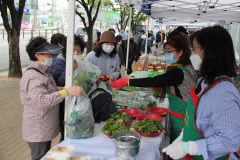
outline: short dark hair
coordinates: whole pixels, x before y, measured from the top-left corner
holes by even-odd
[[[115,38],[116,42],[120,42],[123,38],[121,35],[117,35]]]
[[[116,29],[111,28],[107,31],[114,31],[112,32],[116,33],[115,30]]]
[[[74,38],[74,45],[79,45],[81,49],[82,53],[84,50],[85,46],[84,39],[80,36],[75,35]],[[66,56],[67,42],[67,38],[66,36],[64,40],[63,38],[63,46],[62,53],[65,58]]]
[[[182,56],[178,59],[177,63],[184,65],[182,66],[190,65],[188,64],[192,65],[190,58],[191,54],[191,52],[188,42],[184,36],[179,32],[177,31],[172,31],[174,32],[169,34],[166,44],[165,42],[164,44],[164,48],[167,46],[165,45],[169,45],[173,47],[179,52],[181,49],[183,52]]]
[[[235,67],[237,66],[236,63],[233,43],[230,34],[223,27],[219,26],[215,26],[211,27],[207,27],[202,29],[201,30],[194,33],[193,38],[197,41],[204,52],[204,55],[200,69],[200,73],[203,77],[206,82],[210,84],[214,81],[217,76],[225,75],[231,77],[236,76]]]
[[[145,31],[143,30],[141,30],[140,33],[145,33]]]
[[[36,48],[41,45],[47,41],[45,38],[41,37],[34,37],[33,39],[32,37],[26,47],[26,50],[28,54],[31,61],[37,61],[37,58],[35,56]]]
[[[101,53],[102,55],[104,51],[102,49],[102,44],[104,43],[99,43],[99,44],[95,46],[93,50],[95,53],[96,57],[100,57]],[[116,43],[114,43],[115,47],[113,51],[110,53],[110,54],[111,59],[113,57],[117,54],[116,47]]]
[[[175,29],[176,30],[185,34],[187,34],[187,29],[182,26],[180,26]]]
[[[101,36],[101,32],[98,31],[97,34],[98,38],[99,37]]]
[[[79,36],[75,35],[74,44],[75,45],[76,45],[80,46],[81,50],[81,52],[83,52],[85,47],[84,39],[80,36],[78,35]]]
[[[60,33],[55,33],[57,34],[53,34],[50,41],[51,44],[59,45],[60,43],[62,45],[63,44],[63,40],[67,37],[66,36]]]

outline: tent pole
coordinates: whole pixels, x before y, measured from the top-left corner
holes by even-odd
[[[66,88],[70,87],[72,86],[72,82],[73,64],[73,51],[74,37],[75,19],[75,4],[76,0],[69,0],[68,5],[68,23],[67,40],[67,45],[66,62],[66,71],[65,84]],[[64,137],[66,138],[66,126],[65,124],[69,109],[69,107],[71,103],[71,98],[70,96],[66,98],[65,103],[65,108],[64,123],[64,127],[65,133]]]
[[[145,50],[145,54],[147,54],[147,50],[148,42],[148,34],[149,24],[149,20],[150,18],[148,16],[148,23],[146,29],[146,37]]]
[[[128,28],[128,33],[127,48],[126,62],[126,66],[125,75],[127,75],[128,63],[129,54],[130,40],[130,35],[132,31],[131,30],[131,29],[132,14],[134,13],[132,13],[133,9],[133,5],[130,5],[130,13],[129,17],[130,15],[129,19],[128,24],[129,22],[128,26],[129,30]]]

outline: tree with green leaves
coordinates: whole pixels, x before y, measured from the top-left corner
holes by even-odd
[[[87,53],[88,53],[92,50],[93,44],[93,28],[99,12],[100,7],[105,8],[113,8],[113,3],[112,5],[111,0],[76,0],[77,2],[76,13],[80,18],[82,21],[87,32],[88,39],[87,46]],[[83,8],[85,12],[86,13],[81,12],[80,9]],[[85,17],[86,14],[87,20]]]
[[[8,36],[9,50],[9,71],[8,75],[9,77],[20,78],[22,75],[21,63],[20,59],[19,48],[19,41],[21,25],[22,18],[24,11],[25,4],[26,0],[19,0],[18,10],[16,10],[16,7],[14,3],[14,0],[0,0],[0,6],[1,16],[3,20],[3,25],[6,31]],[[10,17],[9,19],[8,12],[8,8],[10,12]]]
[[[120,13],[120,17],[119,22],[117,25],[118,30],[120,31],[122,27],[125,30],[128,24],[128,21],[130,17],[130,9],[131,9],[129,5],[125,3],[121,0],[118,0],[119,4],[118,2],[119,7],[113,9],[114,12],[118,12]],[[137,26],[141,24],[141,23],[146,21],[148,18],[149,17],[145,15],[139,11],[137,11],[133,8],[132,14],[131,29],[133,31],[135,30]]]

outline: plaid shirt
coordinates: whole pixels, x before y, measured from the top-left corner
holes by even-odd
[[[41,73],[33,69],[28,69],[30,70],[25,71],[20,82],[20,94],[21,102],[24,106],[23,117],[23,128],[22,126],[23,139],[29,142],[42,142],[49,141],[54,138],[58,135],[59,127],[59,103],[64,99],[60,95],[57,87],[54,81],[49,72],[48,67],[40,63],[35,61],[31,61],[28,68],[34,68],[40,71]]]

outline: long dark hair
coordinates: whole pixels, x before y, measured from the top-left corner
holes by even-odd
[[[165,49],[166,45],[169,45],[173,47],[179,52],[181,49],[183,52],[183,53],[181,57],[180,57],[176,63],[182,64],[184,66],[188,65],[192,65],[190,58],[191,54],[191,52],[188,42],[184,36],[179,32],[178,31],[174,31],[170,33],[167,39],[167,41],[168,42],[164,43],[164,47]]]
[[[102,44],[104,43],[99,43],[99,44],[95,46],[93,50],[95,53],[96,57],[100,57],[101,54],[105,53],[102,49]],[[115,56],[117,54],[116,47],[116,42],[114,45],[115,47],[111,53],[109,54],[111,58]]]
[[[201,29],[201,30],[194,33],[193,38],[197,41],[204,52],[204,55],[200,69],[200,73],[206,81],[209,84],[213,82],[217,76],[225,75],[231,77],[236,76],[235,68],[236,66],[236,62],[234,52],[234,48],[232,40],[230,35],[223,27],[219,26],[214,26],[212,27],[208,27]]]

